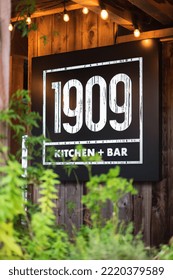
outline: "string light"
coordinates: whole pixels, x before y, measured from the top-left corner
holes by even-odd
[[[139,36],[140,38],[140,30],[137,28],[135,28],[134,31],[134,37],[138,38]]]
[[[63,19],[66,23],[67,22],[71,19],[70,18],[66,10],[67,9],[64,9],[64,12]]]
[[[108,18],[108,13],[106,9],[104,8],[102,9],[100,14],[102,19],[105,20],[109,19]]]
[[[26,24],[29,25],[30,25],[32,21],[30,15],[28,15],[26,19]]]
[[[89,12],[88,8],[87,7],[83,7],[82,12],[84,14],[88,14]]]
[[[13,24],[11,22],[8,27],[9,31],[12,32],[14,27],[13,28]]]

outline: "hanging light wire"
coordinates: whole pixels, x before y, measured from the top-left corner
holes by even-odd
[[[63,19],[66,23],[67,22],[71,19],[70,18],[67,12],[65,3],[67,2],[64,0],[64,8]]]

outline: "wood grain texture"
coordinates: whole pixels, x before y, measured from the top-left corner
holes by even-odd
[[[73,229],[73,227],[79,228],[80,226],[83,222],[83,210],[81,202],[81,198],[83,194],[83,184],[66,183],[60,186],[59,187],[59,224],[63,226],[68,232],[72,233]]]
[[[46,16],[48,17],[44,17],[38,18],[37,22],[38,28],[37,32],[38,40],[38,56],[41,56],[49,54],[52,52],[51,45],[52,47],[52,22],[53,16]]]
[[[151,39],[155,39],[159,38],[161,40],[172,40],[173,36],[173,28],[164,28],[166,29],[155,30],[143,32],[140,35],[140,37],[134,37],[134,35],[133,34],[121,36],[117,37],[117,43],[122,43],[134,41],[140,40]]]
[[[157,246],[161,243],[166,242],[167,238],[169,238],[168,235],[168,231],[169,227],[168,226],[168,222],[167,193],[167,180],[162,180],[162,181],[153,185],[152,194],[152,202],[151,221],[151,245],[153,245]]]
[[[125,222],[126,223],[132,222],[133,218],[133,197],[129,194],[126,195],[120,200],[118,205],[119,207],[119,218],[120,220]]]
[[[98,44],[99,46],[103,46],[112,45],[114,43],[113,39],[115,36],[117,27],[116,29],[116,25],[117,26],[112,20],[106,21],[105,21],[100,18],[98,18]]]
[[[66,32],[66,25],[63,21],[62,17],[59,15],[53,15],[52,18],[52,30],[50,30],[50,32],[52,31],[51,35],[52,45],[52,53],[54,54],[58,53],[65,52],[67,51],[67,47]]]
[[[146,13],[153,17],[155,19],[163,24],[168,24],[172,21],[171,20],[169,16],[166,15],[168,14],[162,13],[164,12],[157,7],[159,6],[153,5],[153,2],[155,1],[141,0],[128,0],[128,1],[136,6]]]
[[[94,13],[90,13],[85,16],[85,19],[83,23],[83,36],[82,41],[83,39],[82,46],[83,44],[83,49],[93,48],[98,46],[98,20],[97,15],[96,17]]]
[[[167,171],[168,169],[167,175],[168,197],[168,203],[167,207],[168,211],[168,215],[169,223],[168,221],[169,231],[169,236],[173,236],[173,202],[172,204],[173,198],[173,128],[172,130],[173,124],[173,42],[170,42],[163,44],[163,70],[164,74],[163,79],[164,83],[164,87],[163,91],[166,108],[165,113],[165,117],[167,120],[167,126],[168,130],[167,135],[167,158],[168,156],[167,165]]]

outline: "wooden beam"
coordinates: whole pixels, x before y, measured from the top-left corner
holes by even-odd
[[[99,6],[99,0],[73,0],[73,2],[74,2],[81,5],[81,6],[85,7],[86,5],[86,7],[93,6]]]
[[[173,19],[173,5],[172,5],[167,1],[163,2],[163,1],[161,2],[160,0],[159,4],[157,1],[149,0],[147,1],[151,3],[152,1],[153,6],[154,6],[159,10],[161,10],[163,14],[166,14],[172,21]]]
[[[129,30],[133,30],[133,25],[131,20],[129,16],[127,16],[124,12],[122,15],[122,12],[110,6],[106,6],[109,14],[109,19],[113,21],[117,24],[120,25]],[[80,9],[84,7],[84,6],[88,7],[88,9],[99,15],[100,15],[100,8],[99,1],[97,0],[75,0],[73,1],[75,4],[68,5],[67,8],[68,11]],[[34,18],[46,16],[54,14],[63,13],[64,7],[62,7],[64,6],[52,9],[51,9],[44,11],[36,11],[36,12],[32,14],[31,18]],[[24,18],[16,17],[11,19],[12,22],[15,22],[23,19]]]
[[[160,9],[155,6],[150,2],[152,1],[144,0],[128,0],[129,2],[137,7],[158,21],[163,24],[170,24],[172,22],[169,16],[168,16],[162,12],[162,9]],[[152,2],[154,2],[153,0]]]
[[[121,36],[117,37],[116,43],[123,43],[133,41],[148,39],[157,38],[162,40],[166,40],[166,39],[170,40],[170,38],[173,38],[173,28],[167,28],[165,29],[150,31],[145,32],[141,33],[140,37],[136,38],[133,34]]]
[[[116,24],[120,25],[129,30],[133,30],[133,26],[132,21],[129,15],[129,14],[123,12],[109,5],[106,5],[106,9],[107,9],[109,15],[109,19],[110,19],[116,23]],[[86,0],[74,0],[72,1],[78,4],[80,3],[83,7],[84,6],[88,7],[88,9],[99,15],[101,10],[100,8],[99,1],[97,0],[90,1]]]
[[[63,5],[62,7],[54,8],[55,9],[50,9],[43,11],[38,11],[34,12],[31,16],[31,18],[34,18],[46,16],[56,14],[63,13],[64,9]],[[75,10],[83,8],[82,7],[82,6],[78,4],[71,4],[66,7],[67,11]],[[10,20],[13,22],[14,22],[24,19],[19,17],[15,17]]]

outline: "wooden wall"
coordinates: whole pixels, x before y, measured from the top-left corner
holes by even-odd
[[[119,202],[120,214],[120,218],[129,221],[134,221],[134,232],[142,231],[146,245],[156,245],[167,240],[173,233],[173,141],[173,46],[173,42],[163,42],[162,67],[162,172],[163,178],[161,182],[155,183],[146,182],[141,184],[135,182],[135,185],[138,190],[138,194],[134,197],[127,195]],[[116,26],[113,22],[101,20],[97,15],[90,12],[88,15],[83,15],[80,10],[70,12],[70,20],[68,24],[62,20],[62,16],[56,15],[48,16],[43,18],[39,18],[35,20],[38,25],[38,30],[29,34],[29,85],[31,82],[31,58],[33,57],[64,52],[114,44],[116,30]],[[60,199],[57,206],[57,220],[69,228],[73,222],[79,227],[81,222],[88,219],[88,213],[82,211],[82,206],[80,202],[81,197],[85,189],[83,183],[76,185],[68,183],[59,187]],[[110,207],[104,210],[106,215],[110,215]],[[34,198],[38,195],[35,191]]]

